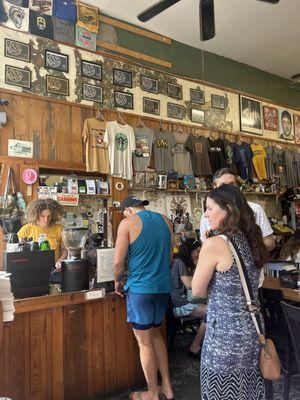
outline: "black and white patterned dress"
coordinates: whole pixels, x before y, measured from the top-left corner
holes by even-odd
[[[201,400],[265,400],[264,382],[259,370],[258,364],[260,348],[256,331],[246,306],[246,302],[239,275],[237,266],[234,261],[232,267],[224,272],[215,271],[210,284],[207,317],[207,328],[201,358]],[[251,250],[244,234],[240,233],[234,235],[232,239],[242,255],[251,283],[254,296],[257,300],[260,270],[255,266]]]

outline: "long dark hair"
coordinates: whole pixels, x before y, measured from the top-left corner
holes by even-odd
[[[256,266],[260,269],[268,259],[268,251],[264,244],[261,229],[256,223],[253,211],[247,202],[245,197],[238,188],[231,185],[224,184],[219,187],[212,190],[207,196],[226,211],[226,215],[220,223],[218,230],[220,234],[226,234],[230,237],[236,233],[241,232],[245,235],[252,251]]]
[[[192,273],[193,272],[195,268],[191,256],[192,252],[202,246],[201,245],[201,244],[197,239],[193,238],[184,238],[186,239],[182,240],[181,244],[179,247],[179,251],[175,256],[175,258],[178,258],[182,260],[189,270],[190,269]]]
[[[294,233],[283,247],[280,254],[280,259],[285,260],[289,257],[294,261],[295,257],[300,250],[300,230]]]

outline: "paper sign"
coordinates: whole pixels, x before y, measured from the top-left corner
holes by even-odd
[[[57,196],[57,200],[61,205],[70,206],[78,206],[79,196],[80,195],[76,194],[58,193]]]
[[[9,139],[8,142],[8,156],[19,157],[32,158],[33,156],[33,142],[17,140],[13,139]]]
[[[105,282],[114,281],[113,266],[114,248],[110,248],[106,249],[97,249],[97,281],[98,283]]]

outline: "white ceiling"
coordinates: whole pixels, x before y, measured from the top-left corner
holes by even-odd
[[[300,72],[300,0],[282,0],[276,5],[269,4],[256,0],[215,0],[216,38],[206,42],[201,42],[199,34],[199,0],[182,0],[161,14],[146,23],[139,22],[136,16],[142,11],[157,2],[157,0],[85,0],[85,2],[97,6],[102,13],[111,16],[169,37],[180,42],[241,62],[282,77],[289,78],[293,75]]]

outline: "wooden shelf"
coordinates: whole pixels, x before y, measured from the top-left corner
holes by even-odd
[[[111,195],[109,194],[87,194],[79,193],[79,196],[92,197],[107,198],[111,198]]]

